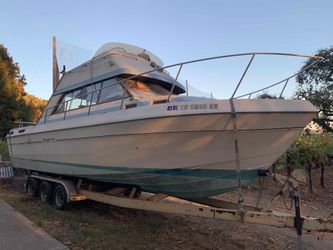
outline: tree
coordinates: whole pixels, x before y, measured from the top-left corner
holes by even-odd
[[[47,104],[47,101],[30,94],[26,94],[23,98],[26,103],[32,107],[32,114],[31,121],[35,123],[39,121],[38,120],[41,116]]]
[[[24,76],[20,74],[20,70],[17,63],[14,63],[13,58],[9,54],[6,48],[0,43],[0,138],[3,138],[7,133],[9,129],[14,127],[14,121],[21,119],[25,121],[32,121],[36,113],[34,106],[30,102],[31,97],[25,92],[24,87],[26,84],[26,80]],[[37,110],[40,108],[38,106]]]
[[[268,92],[264,92],[264,93],[257,95],[257,97],[255,98],[260,99],[284,99],[281,95],[281,97],[276,94],[269,94]]]
[[[314,119],[314,121],[325,129],[326,131],[333,132],[332,122],[333,122],[333,53],[333,47],[325,49],[319,50],[316,54],[316,56],[324,57],[311,67],[308,67],[312,64],[319,59],[311,58],[306,61],[302,68],[303,72],[297,76],[296,80],[298,84],[298,88],[295,95],[296,99],[305,99],[309,101],[317,107],[319,111],[318,115]]]

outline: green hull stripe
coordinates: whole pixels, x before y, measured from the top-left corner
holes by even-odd
[[[141,174],[153,174],[166,175],[183,176],[204,177],[213,178],[234,179],[236,170],[214,169],[203,169],[197,168],[193,169],[189,168],[179,168],[161,169],[124,167],[114,166],[107,166],[93,165],[77,163],[72,163],[51,161],[39,160],[25,159],[12,157],[13,161],[17,160],[48,164],[52,164],[56,165],[69,167],[90,169],[117,172],[119,173],[105,173],[88,175],[90,176],[99,177],[97,176],[109,177],[116,174],[134,174],[132,173]],[[252,180],[258,176],[258,170],[242,170],[242,180]]]
[[[215,170],[178,168],[168,169],[132,168],[125,167],[103,166],[49,161],[12,158],[13,165],[16,167],[61,175],[74,176],[104,182],[138,186],[144,191],[168,194],[183,198],[196,198],[209,197],[230,191],[237,188],[236,170],[232,170],[214,169]],[[255,180],[258,175],[258,170],[243,170],[241,174],[243,186]]]

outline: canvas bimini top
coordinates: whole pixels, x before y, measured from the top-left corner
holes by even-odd
[[[122,43],[106,43],[98,49],[94,56],[88,61],[69,71],[64,73],[58,85],[53,94],[53,96],[73,90],[81,87],[87,85],[111,78],[118,77],[125,78],[137,75],[152,70],[160,68],[163,64],[163,63],[156,55],[140,47]],[[175,82],[174,78],[169,75],[169,73],[161,69],[144,75],[139,78],[144,79],[148,79],[152,83],[159,85],[167,90],[171,90],[172,86]],[[178,82],[177,81],[173,93],[178,94],[185,93],[185,89],[183,85]]]

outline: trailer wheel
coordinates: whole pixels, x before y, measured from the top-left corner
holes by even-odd
[[[33,178],[29,178],[26,185],[26,190],[29,197],[37,197],[39,193],[39,187],[40,181],[37,179]]]
[[[64,185],[58,184],[55,188],[54,192],[53,201],[53,205],[56,209],[61,210],[65,209],[65,208],[67,204],[67,194],[66,189],[62,186]]]
[[[40,185],[39,193],[40,195],[40,199],[45,203],[50,203],[52,202],[53,194],[53,185],[52,183],[47,181],[43,181]]]

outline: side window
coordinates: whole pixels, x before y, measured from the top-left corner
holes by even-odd
[[[81,94],[82,89],[78,90],[77,90],[73,93],[73,97],[71,101],[69,101],[69,105],[67,105],[67,110],[70,110],[79,108],[81,104],[82,100],[80,97],[80,92]]]
[[[98,103],[106,102],[105,101],[107,98],[108,94],[110,91],[110,87],[112,83],[112,80],[107,80],[109,81],[104,81],[101,85],[101,89],[99,98]]]
[[[73,92],[72,92],[65,94],[62,98],[60,103],[59,103],[57,108],[55,112],[56,114],[59,113],[64,112],[64,110],[68,110],[69,108],[70,103],[69,100],[71,100],[73,95]]]
[[[122,87],[117,81],[116,79],[112,79],[102,82],[104,83],[99,83],[93,84],[65,94],[59,103],[55,113],[60,113],[71,110],[85,107],[99,103],[102,103],[114,100],[120,99],[123,97],[124,91]],[[128,97],[127,93],[125,93],[125,97]]]
[[[87,86],[87,87],[82,88],[79,94],[79,97],[77,98],[81,99],[81,103],[80,103],[79,107],[84,107],[89,106],[90,102],[90,98],[91,94],[87,94],[92,91],[88,88],[91,86]]]
[[[63,99],[64,105],[64,107],[65,111],[69,110],[69,109],[71,102],[70,100],[73,98],[73,92],[69,92],[71,93],[67,93],[64,97]]]
[[[66,107],[66,111],[85,107],[96,104],[97,102],[99,91],[98,91],[100,84],[99,82],[99,84],[95,84],[87,86],[84,87],[73,92],[69,99],[69,100],[72,99],[73,100],[69,101],[67,106]],[[66,102],[67,95],[65,96],[65,100]]]
[[[80,108],[89,106],[91,102],[94,104],[95,104],[92,99],[92,95],[93,95],[97,96],[97,92],[93,91],[95,90],[95,86],[94,85],[90,85],[88,86],[84,87],[81,89],[77,91],[79,91],[77,95],[73,97],[77,97],[76,98],[73,102],[77,99],[80,103],[77,102],[75,106],[73,107],[71,107],[71,109]]]
[[[100,91],[99,89],[101,84],[99,82],[98,84],[94,84],[89,86],[87,86],[87,93],[90,93],[85,96],[84,95],[84,99],[86,99],[88,107],[91,103],[91,105],[95,105],[97,103],[98,97]],[[97,90],[99,91],[96,91]]]
[[[117,100],[122,98],[124,94],[124,90],[122,86],[118,83],[115,83],[115,80],[110,80],[103,82],[103,84],[98,103],[109,102],[107,101]],[[127,93],[125,93],[125,97],[127,97]]]

